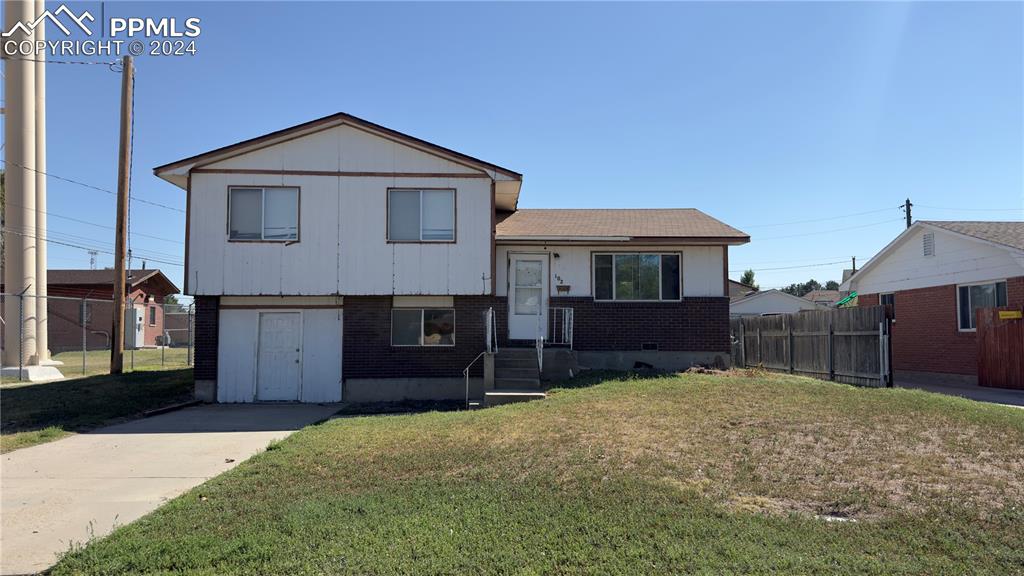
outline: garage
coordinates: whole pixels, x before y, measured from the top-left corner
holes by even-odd
[[[320,307],[255,307],[244,304],[222,305],[219,315],[217,401],[229,403],[250,402],[339,402],[342,395],[342,349],[343,311],[340,306]]]

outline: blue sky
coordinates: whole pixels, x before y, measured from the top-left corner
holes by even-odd
[[[341,110],[524,173],[521,207],[696,207],[751,234],[753,242],[730,252],[731,277],[752,266],[763,288],[809,279],[838,279],[850,255],[863,263],[903,229],[901,202],[910,196],[916,219],[1022,219],[1024,206],[1024,7],[1021,3],[867,3],[438,4],[234,3],[106,3],[107,16],[200,17],[203,26],[196,56],[137,58],[133,194],[183,210],[185,193],[151,175],[154,166]],[[119,75],[101,66],[48,65],[49,173],[113,190],[116,184]],[[49,204],[51,237],[110,250],[113,244],[114,196],[51,178]],[[138,203],[132,210],[131,230],[154,237],[133,237],[136,265],[144,253],[180,285],[182,268],[152,260],[182,261],[184,213]],[[87,267],[88,255],[81,249],[51,244],[51,267]],[[99,14],[98,2],[72,5]],[[100,253],[99,265],[111,266],[112,256]]]

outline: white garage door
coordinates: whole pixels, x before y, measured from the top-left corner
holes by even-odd
[[[337,402],[341,400],[342,352],[342,309],[292,310],[222,309],[220,315],[218,361],[217,396],[219,402],[288,401],[311,402]]]
[[[264,312],[260,314],[256,399],[260,401],[298,401],[301,378],[301,312]]]

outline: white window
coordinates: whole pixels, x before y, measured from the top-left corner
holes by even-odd
[[[450,189],[438,190],[429,190],[388,189],[388,226],[387,237],[389,241],[406,242],[455,242],[455,190]]]
[[[453,309],[393,308],[392,313],[391,329],[392,337],[392,346],[454,346],[455,318],[455,313]]]
[[[246,241],[298,241],[299,189],[282,187],[231,187],[229,191],[229,240]]]
[[[976,330],[976,317],[975,310],[979,308],[993,308],[1007,305],[1006,281],[1001,281],[992,283],[958,286],[958,303],[959,329],[963,331]]]
[[[666,254],[652,253],[616,253],[612,254],[595,254],[593,264],[594,300],[646,301],[669,300],[679,300],[681,296],[681,255],[677,253]]]

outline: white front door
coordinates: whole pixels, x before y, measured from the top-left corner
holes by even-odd
[[[256,399],[260,401],[298,401],[301,375],[301,314],[297,312],[262,312],[259,318],[259,341],[258,346]]]
[[[511,254],[508,273],[509,283],[508,303],[509,307],[509,338],[513,340],[535,340],[540,329],[540,336],[547,337],[548,291],[548,254]]]

